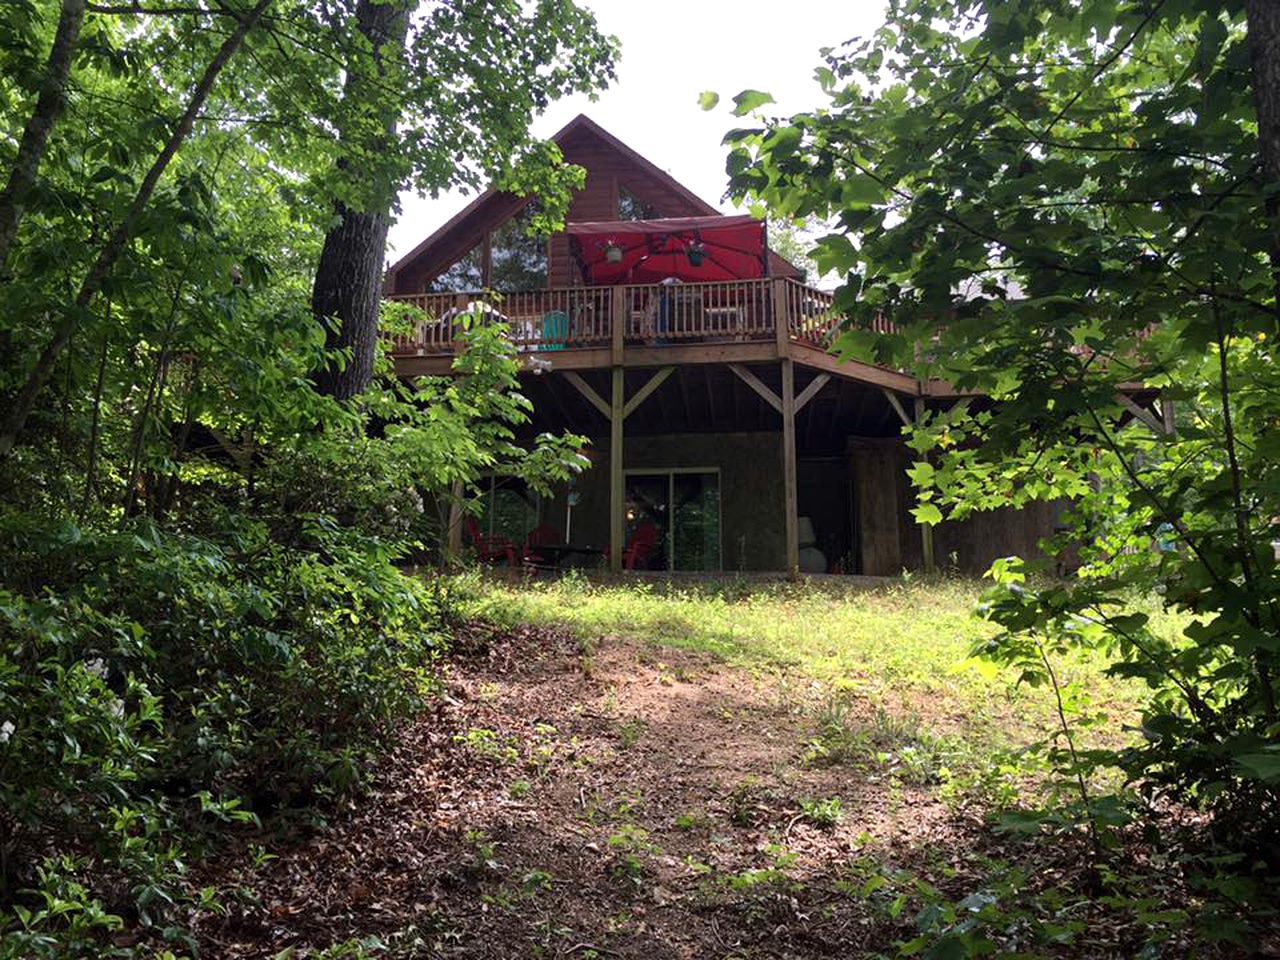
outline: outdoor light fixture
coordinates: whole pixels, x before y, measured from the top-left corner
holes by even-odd
[[[623,255],[623,249],[615,242],[611,240],[605,245],[605,257],[607,262],[612,263],[617,263],[621,262]]]
[[[702,240],[695,239],[686,246],[686,255],[691,265],[695,267],[701,266],[704,260],[706,252]]]

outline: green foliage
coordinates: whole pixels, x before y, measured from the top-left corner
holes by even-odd
[[[802,818],[811,824],[822,829],[830,830],[838,825],[843,816],[843,802],[838,796],[822,799],[815,799],[803,798],[799,800]]]
[[[582,171],[564,166],[557,149],[530,136],[530,120],[559,95],[593,89],[610,78],[616,46],[575,3],[502,4],[434,3],[413,14],[404,50],[373,50],[357,26],[358,0],[317,5],[271,0],[251,25],[246,2],[173,10],[168,3],[89,9],[72,57],[66,110],[53,120],[34,186],[16,197],[17,234],[0,259],[0,413],[0,856],[0,956],[162,955],[166,942],[182,946],[190,914],[217,904],[188,888],[188,866],[239,823],[305,811],[362,786],[374,751],[430,694],[447,627],[457,619],[446,589],[401,572],[411,562],[440,556],[442,506],[452,488],[493,472],[517,474],[537,488],[583,467],[579,438],[542,436],[516,444],[530,407],[518,391],[516,354],[499,327],[470,321],[455,378],[399,384],[382,356],[375,385],[346,405],[314,389],[315,372],[344,362],[308,302],[318,255],[338,201],[353,210],[387,210],[400,189],[474,188],[491,179],[538,198],[543,230],[560,218]],[[62,3],[40,0],[0,6],[0,181],[9,182],[24,127],[36,112]],[[408,307],[384,309],[389,335],[424,319]],[[108,937],[123,923],[132,947],[112,947]],[[34,387],[30,416],[9,418]],[[337,945],[332,955],[357,955],[360,945]],[[243,45],[223,46],[240,22]],[[189,130],[178,119],[199,106]]]
[[[943,380],[986,399],[940,404],[911,433],[919,520],[929,523],[1042,499],[1063,504],[1062,534],[1046,545],[1077,578],[1032,585],[1015,565],[999,564],[983,611],[1001,630],[977,650],[1046,693],[1055,715],[1043,746],[1077,812],[1097,830],[1108,772],[1117,769],[1150,809],[1172,801],[1211,811],[1219,833],[1280,867],[1280,632],[1275,519],[1280,513],[1275,424],[1279,418],[1273,195],[1265,132],[1253,90],[1246,6],[1208,0],[1174,3],[999,3],[982,0],[912,0],[892,6],[885,26],[867,39],[828,53],[820,74],[829,106],[728,134],[733,191],[780,215],[832,222],[817,261],[846,277],[836,300],[851,316],[838,351]],[[1082,652],[1107,659],[1113,675],[1138,681],[1149,690],[1138,742],[1080,743],[1115,723],[1059,670]],[[1134,596],[1161,600],[1159,615],[1132,607]],[[888,319],[897,333],[872,333]]]

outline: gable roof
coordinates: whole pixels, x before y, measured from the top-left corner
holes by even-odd
[[[391,266],[386,277],[386,290],[399,293],[397,279],[403,273],[439,274],[473,247],[488,227],[515,214],[530,202],[531,197],[520,197],[490,186],[451,218]],[[722,212],[695,194],[672,176],[629,146],[584,114],[579,114],[552,136],[551,140],[561,146],[579,134],[587,134],[606,146],[688,205],[690,215],[720,216]],[[770,250],[770,268],[775,275],[802,274],[800,270]]]

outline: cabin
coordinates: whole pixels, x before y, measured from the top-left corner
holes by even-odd
[[[830,293],[807,284],[802,271],[769,248],[766,222],[723,214],[586,116],[579,116],[554,135],[566,161],[586,169],[585,185],[573,198],[564,230],[550,237],[530,237],[526,228],[537,201],[490,188],[389,268],[386,295],[421,307],[423,319],[412,336],[398,338],[390,345],[397,376],[452,375],[457,317],[478,310],[506,324],[522,362],[521,385],[534,407],[527,434],[568,431],[589,437],[592,467],[552,497],[539,496],[509,478],[492,478],[480,486],[478,511],[451,512],[450,543],[498,562],[670,571],[770,571],[884,576],[943,565],[980,573],[996,556],[1036,554],[1038,540],[1052,532],[1056,515],[1052,505],[994,513],[930,529],[915,524],[902,428],[929,409],[943,409],[960,399],[950,386],[872,364],[839,360],[828,351],[841,322]]]

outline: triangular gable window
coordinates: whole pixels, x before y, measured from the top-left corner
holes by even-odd
[[[430,292],[468,292],[480,290],[484,286],[482,270],[484,241],[474,246],[466,254],[438,276],[430,285]]]
[[[547,237],[529,232],[532,221],[538,212],[536,202],[532,202],[490,234],[491,252],[491,273],[488,286],[497,291],[506,293],[526,291],[546,288],[548,281]]]
[[[641,200],[626,187],[620,185],[618,189],[618,220],[650,220],[660,218],[660,214],[654,206]]]

